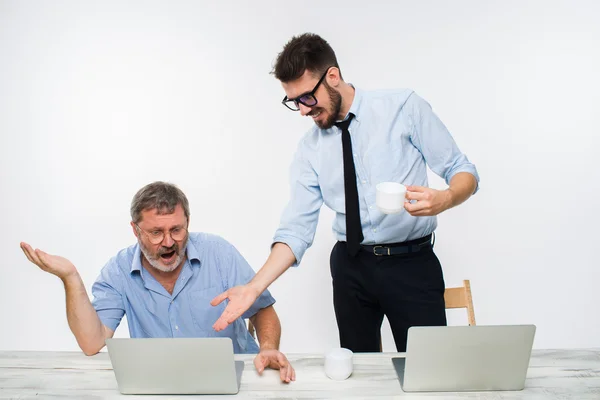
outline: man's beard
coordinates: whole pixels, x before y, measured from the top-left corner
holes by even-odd
[[[328,129],[332,127],[337,120],[341,110],[342,100],[341,94],[336,90],[327,84],[327,82],[323,82],[329,96],[331,107],[329,111],[329,115],[326,120],[322,121],[315,121],[315,124],[321,129]],[[319,107],[317,110],[313,109],[309,115],[321,111],[325,109]]]
[[[172,247],[166,247],[162,246],[158,249],[156,254],[152,255],[150,251],[144,245],[139,238],[138,241],[142,253],[152,267],[160,271],[165,272],[171,272],[175,270],[181,263],[183,259],[184,255],[182,254],[186,247],[187,241],[187,237],[182,244],[181,250],[179,247],[178,243],[175,242]],[[173,252],[177,255],[174,261],[171,265],[165,265],[161,263],[161,255],[170,253]]]

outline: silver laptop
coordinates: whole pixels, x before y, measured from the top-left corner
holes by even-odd
[[[236,394],[239,390],[244,363],[234,360],[233,346],[230,338],[114,338],[105,340],[120,392],[124,394]]]
[[[506,325],[502,326],[451,326],[429,327],[411,327],[408,331],[406,358],[394,357],[392,361],[399,378],[402,389],[406,392],[446,392],[509,390],[522,390],[524,386],[536,329],[535,325]]]

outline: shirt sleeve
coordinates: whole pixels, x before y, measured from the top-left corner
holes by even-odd
[[[227,280],[228,288],[248,283],[255,275],[254,271],[245,259],[234,246],[227,242],[229,257]],[[250,318],[262,309],[274,304],[275,300],[271,295],[269,291],[265,290],[257,299],[254,303],[241,317],[245,319]]]
[[[413,131],[411,135],[411,140],[413,144],[422,154],[427,164],[434,173],[441,177],[449,184],[453,176],[460,172],[467,172],[473,175],[477,182],[476,193],[479,188],[479,176],[476,168],[460,150],[446,127],[434,112],[429,104],[414,92],[407,101],[412,118],[413,126]]]
[[[305,144],[301,143],[296,153],[290,169],[290,186],[291,191],[290,200],[283,212],[279,226],[273,238],[273,244],[279,242],[287,244],[293,252],[296,260],[293,266],[297,266],[301,261],[306,250],[312,245],[323,200],[317,174],[305,155],[310,151]]]
[[[103,325],[114,331],[120,323],[125,313],[124,303],[116,281],[120,276],[120,272],[115,260],[111,260],[102,270],[99,276],[92,287],[93,300],[92,304],[96,311]]]

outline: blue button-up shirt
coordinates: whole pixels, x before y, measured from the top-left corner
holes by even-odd
[[[254,275],[254,271],[238,251],[228,242],[220,237],[204,233],[190,233],[186,249],[186,260],[171,295],[142,265],[139,243],[121,251],[106,264],[92,288],[94,308],[103,324],[114,331],[126,314],[131,338],[164,337],[231,337],[235,353],[258,353],[259,347],[248,331],[244,319],[253,316],[261,309],[272,305],[275,301],[268,291],[263,292],[251,308],[224,330],[219,332],[213,331],[212,326],[224,310],[227,300],[214,308],[209,302],[216,296],[229,288],[249,282]]]
[[[364,239],[363,244],[377,244],[401,242],[426,236],[434,231],[437,225],[437,217],[415,217],[406,212],[388,215],[378,210],[376,206],[376,185],[381,182],[391,181],[409,185],[428,186],[426,166],[449,183],[452,177],[459,172],[472,173],[479,184],[479,177],[475,167],[459,149],[448,130],[432,110],[429,104],[412,91],[407,89],[364,92],[355,88],[355,96],[349,112],[356,115],[349,126],[356,172],[361,221]],[[325,204],[336,213],[332,229],[337,240],[345,241],[345,198],[341,130],[335,126],[324,131],[315,125],[301,140],[290,170],[291,199],[284,211],[273,241],[286,243],[290,247],[299,263],[307,249],[312,245],[321,206]]]

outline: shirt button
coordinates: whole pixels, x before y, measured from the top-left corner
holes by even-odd
[[[373,232],[377,232],[377,229],[373,229]]]
[[[175,329],[178,330],[178,326],[176,324]]]
[[[369,206],[369,209],[373,209],[373,206]]]
[[[366,180],[362,180],[362,183],[365,184],[367,183]]]

